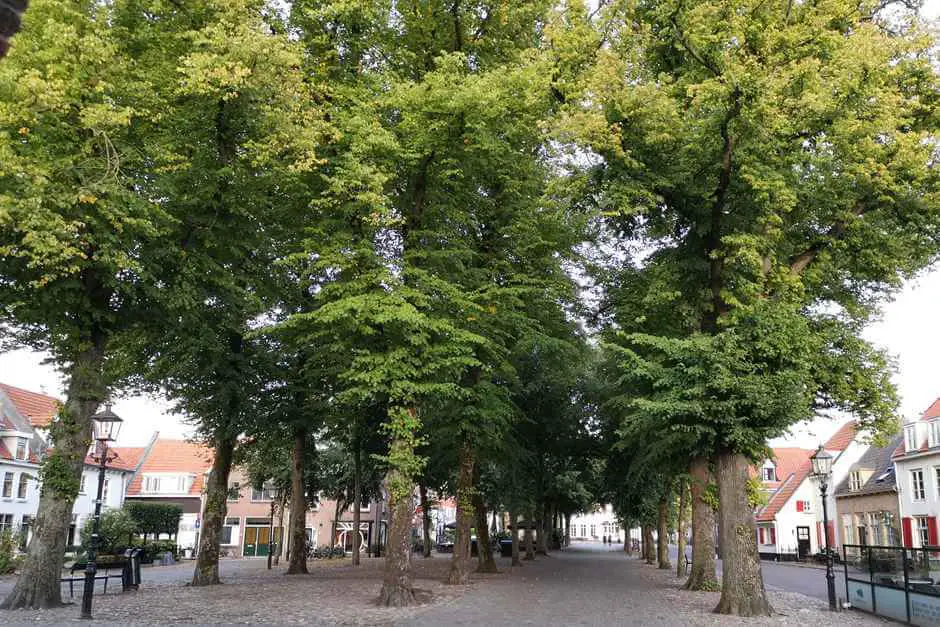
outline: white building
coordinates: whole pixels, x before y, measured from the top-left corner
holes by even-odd
[[[940,512],[940,399],[937,399],[922,415],[920,419],[905,425],[903,443],[893,455],[899,500],[899,511],[903,544],[907,547],[937,546],[938,542],[937,517]]]
[[[31,524],[38,508],[39,498],[38,474],[41,457],[46,447],[45,441],[35,429],[47,427],[58,411],[59,403],[55,398],[0,383],[0,531],[11,531],[21,534],[21,546],[25,546]]]
[[[802,559],[819,552],[825,545],[822,501],[819,483],[811,478],[813,450],[794,448],[774,448],[774,458],[766,461],[759,470],[760,479],[764,485],[769,502],[756,514],[758,550],[763,559],[789,560],[797,558]],[[868,448],[856,437],[856,423],[852,421],[842,426],[822,447],[834,457],[827,496],[830,544],[834,548],[841,546],[840,527],[835,524],[836,516],[835,488],[845,480],[849,472]]]
[[[612,538],[614,542],[623,542],[626,537],[626,533],[613,511],[613,507],[608,504],[595,506],[593,510],[574,515],[571,519],[569,534],[572,541],[602,541],[604,537]]]

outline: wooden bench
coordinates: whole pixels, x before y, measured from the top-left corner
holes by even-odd
[[[94,579],[104,581],[104,594],[107,593],[108,580],[113,578],[123,580],[124,570],[127,562],[123,560],[117,562],[111,561],[95,565],[97,569]],[[61,583],[69,583],[70,597],[74,597],[74,583],[79,582],[84,583],[85,578],[84,573],[87,563],[83,562],[76,562],[69,568],[70,576],[61,578]],[[81,576],[76,576],[76,572],[81,572]],[[117,575],[111,572],[117,570]],[[104,574],[100,574],[103,570]]]

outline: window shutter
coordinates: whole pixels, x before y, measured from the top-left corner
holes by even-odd
[[[803,501],[799,499],[796,503],[796,511],[798,512],[802,512],[804,511],[803,506]]]
[[[765,544],[765,531],[763,527],[759,527],[758,531],[759,533],[759,543],[761,544]]]
[[[769,530],[770,536],[770,544],[776,544],[775,532],[775,528],[772,526]]]
[[[913,547],[913,543],[912,538],[913,538],[912,527],[912,520],[909,516],[902,519],[902,526],[903,540],[904,546],[909,548]]]
[[[937,519],[934,517],[929,517],[927,521],[928,523],[928,541],[931,546],[938,546],[938,534]]]

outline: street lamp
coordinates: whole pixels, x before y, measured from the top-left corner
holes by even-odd
[[[819,481],[823,507],[823,511],[826,557],[826,575],[830,610],[837,611],[835,591],[835,576],[833,570],[833,562],[829,532],[827,498],[828,482],[834,457],[826,451],[821,444],[816,452],[811,456],[813,478]]]
[[[99,528],[104,484],[108,457],[107,453],[108,443],[116,440],[123,420],[111,411],[111,404],[107,404],[104,410],[92,416],[92,434],[96,444],[96,452],[91,457],[99,462],[99,472],[92,533],[89,545],[85,576],[81,615],[81,619],[92,619],[91,611],[96,571],[96,560],[99,541]]]

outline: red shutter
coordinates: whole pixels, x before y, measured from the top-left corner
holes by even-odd
[[[799,499],[796,503],[796,511],[798,512],[802,512],[804,511],[803,506],[803,501]]]
[[[828,534],[830,545],[834,549],[836,546],[835,536],[834,529],[834,522],[829,520],[828,525]],[[825,538],[824,541],[825,543]]]
[[[937,519],[934,517],[929,517],[927,523],[928,521],[928,541],[930,546],[938,546],[938,536]]]
[[[771,527],[769,530],[770,534],[770,544],[776,544],[775,532],[775,528]]]
[[[763,545],[764,543],[765,545],[765,530],[763,527],[759,527],[758,531],[759,539],[759,543]]]
[[[904,517],[902,520],[902,526],[903,540],[904,546],[909,548],[913,547],[913,543],[912,538],[913,538],[912,529],[912,519],[909,517]]]
[[[817,536],[817,545],[819,548],[819,550],[823,550],[825,541],[823,534],[823,526],[822,522],[817,522],[816,526]]]

